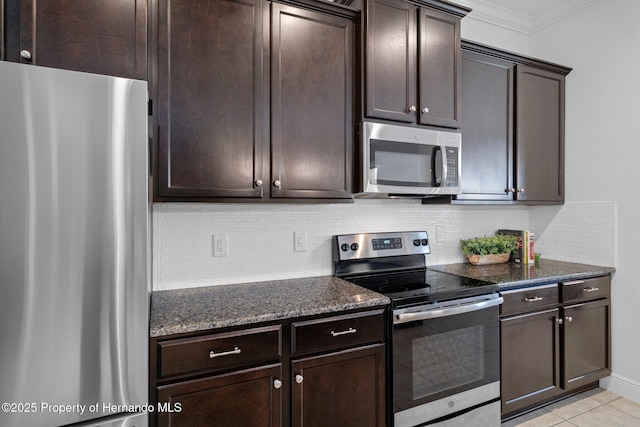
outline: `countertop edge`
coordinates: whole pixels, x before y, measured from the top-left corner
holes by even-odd
[[[246,326],[251,327],[256,324],[352,311],[362,309],[390,306],[391,302],[388,297],[332,276],[313,277],[241,284],[236,284],[153,292],[152,297],[149,338],[158,338],[183,334],[198,333],[232,327]],[[538,266],[524,266],[512,263],[484,266],[474,266],[465,263],[428,266],[429,269],[468,278],[481,280],[497,285],[498,291],[502,291],[613,274],[616,268],[543,259]]]
[[[251,327],[263,323],[274,322],[320,315],[327,315],[378,307],[383,308],[391,303],[388,297],[343,280],[334,276],[313,277],[179,289],[153,292],[151,298],[151,309],[149,325],[149,338],[159,338],[176,335],[198,333],[239,326]]]
[[[524,266],[519,264],[509,263],[479,266],[474,266],[468,263],[448,264],[429,266],[428,268],[441,272],[484,281],[498,285],[499,290],[508,290],[566,281],[577,280],[606,275],[612,275],[616,271],[614,267],[603,266],[542,259],[539,265]]]
[[[203,332],[218,329],[240,326],[252,327],[254,325],[267,322],[288,320],[324,314],[339,313],[354,310],[368,308],[384,308],[390,304],[390,299],[381,295],[379,299],[361,303],[346,304],[338,305],[330,305],[313,309],[301,310],[295,310],[255,316],[238,317],[220,321],[208,321],[188,323],[188,326],[182,326],[150,328],[149,338],[159,338],[167,336],[182,334]]]
[[[546,278],[526,279],[509,282],[498,283],[499,290],[506,290],[529,287],[533,286],[573,280],[578,280],[611,274],[615,272],[615,269],[605,269],[601,270],[595,270],[583,273],[576,273],[550,277]]]

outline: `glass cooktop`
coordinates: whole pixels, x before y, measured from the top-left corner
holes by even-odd
[[[392,306],[410,305],[422,302],[430,302],[440,300],[445,300],[492,293],[498,291],[498,285],[484,281],[462,277],[426,269],[348,277],[343,278],[351,282],[387,296],[392,300]]]

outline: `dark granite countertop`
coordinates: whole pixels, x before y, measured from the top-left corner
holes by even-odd
[[[500,264],[478,266],[467,263],[439,265],[427,267],[430,269],[460,276],[482,280],[498,284],[501,290],[523,287],[555,282],[575,280],[614,273],[615,268],[609,267],[541,259],[538,265],[523,265],[511,262]]]
[[[192,288],[152,292],[150,323],[150,337],[157,337],[241,325],[321,314],[335,313],[347,310],[388,305],[390,301],[387,297],[332,276],[317,277]]]

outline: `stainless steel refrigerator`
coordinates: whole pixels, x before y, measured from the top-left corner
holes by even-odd
[[[0,404],[0,426],[61,426],[77,423],[81,425],[141,427],[147,425],[148,371],[148,305],[150,290],[148,237],[149,233],[147,91],[146,82],[0,61]]]

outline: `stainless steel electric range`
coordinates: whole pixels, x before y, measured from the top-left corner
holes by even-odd
[[[502,299],[497,292],[498,285],[430,270],[426,266],[425,255],[431,253],[427,231],[356,234],[334,236],[334,251],[335,275],[351,282],[386,295],[391,299],[389,326],[388,380],[389,388],[388,424],[398,427],[431,426],[458,426],[462,425],[495,426],[500,425],[499,309]]]

